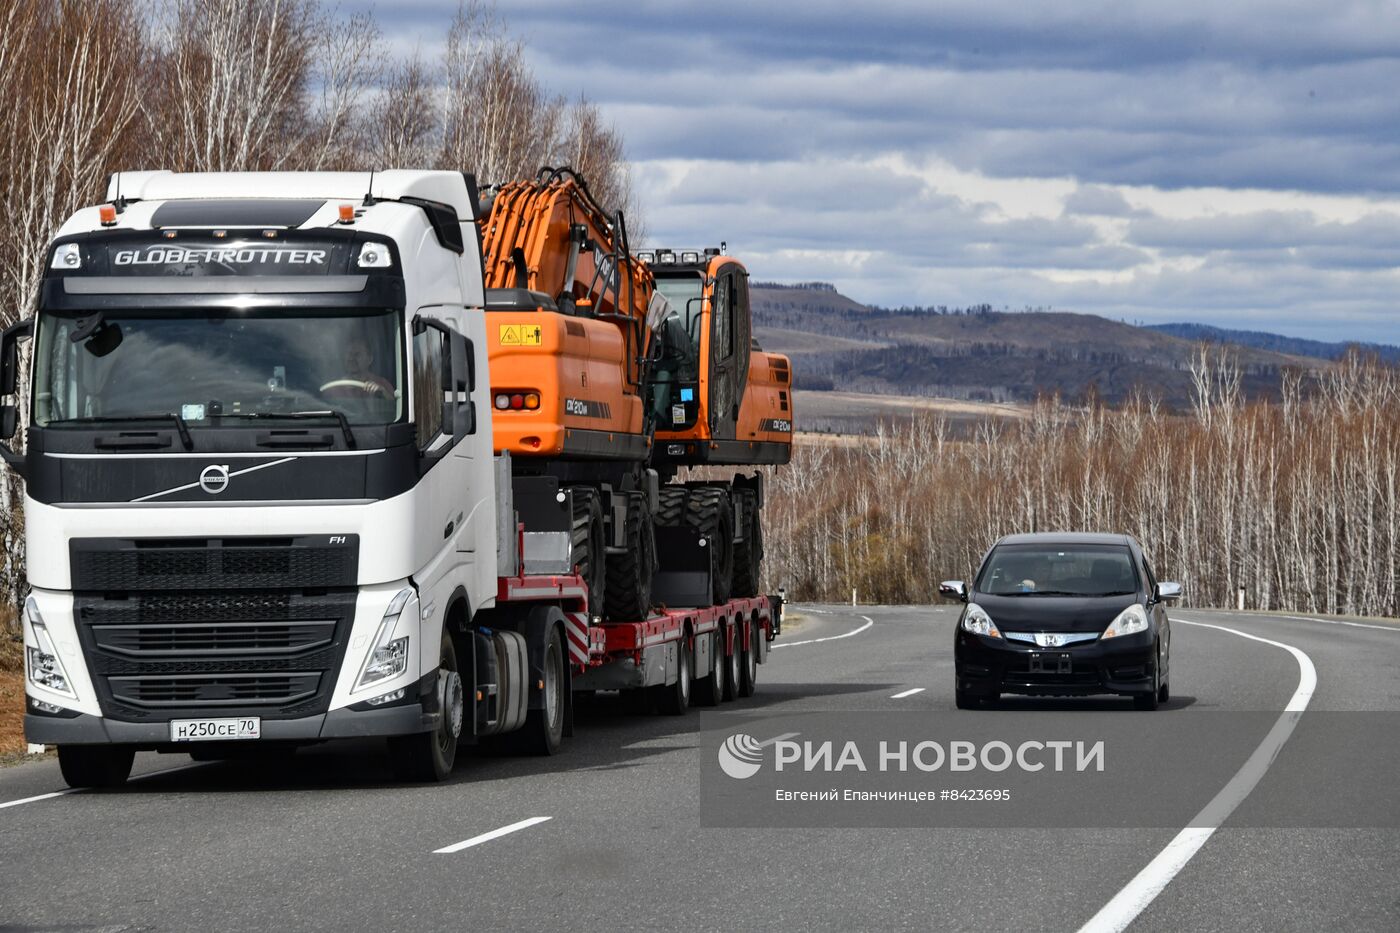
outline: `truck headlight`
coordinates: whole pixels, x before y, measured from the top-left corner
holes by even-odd
[[[968,603],[962,616],[961,627],[965,631],[992,638],[1001,638],[1001,634],[987,613],[977,603]]]
[[[1134,634],[1148,630],[1147,614],[1141,605],[1135,604],[1129,606],[1118,615],[1103,633],[1100,639],[1107,639],[1119,636]]]
[[[33,636],[34,644],[26,646],[26,663],[28,680],[33,684],[75,699],[77,698],[46,625],[41,616],[34,599],[31,595],[25,602],[25,617]]]
[[[405,587],[393,598],[385,612],[353,693],[404,674],[408,667],[410,635],[394,636],[395,630],[406,605],[415,594],[411,587]]]

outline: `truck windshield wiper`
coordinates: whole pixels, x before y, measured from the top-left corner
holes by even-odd
[[[348,448],[355,448],[356,444],[354,436],[348,420],[342,411],[331,409],[326,410],[290,412],[247,412],[226,414],[221,417],[234,417],[252,419],[277,420],[303,420],[333,418],[338,422]]]
[[[99,415],[80,418],[61,419],[55,423],[69,423],[73,424],[92,423],[130,423],[152,421],[169,421],[174,423],[184,448],[188,451],[193,449],[193,442],[186,421],[179,413],[173,412],[130,415]]]

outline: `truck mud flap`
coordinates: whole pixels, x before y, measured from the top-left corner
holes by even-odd
[[[655,531],[658,568],[652,582],[652,597],[655,604],[671,607],[704,607],[712,604],[708,543],[696,530],[686,527],[657,527]]]

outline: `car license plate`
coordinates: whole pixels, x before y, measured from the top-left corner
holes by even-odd
[[[1029,661],[1029,668],[1032,673],[1044,673],[1067,674],[1072,672],[1072,666],[1071,655],[1064,653],[1040,653],[1031,655]]]
[[[237,718],[219,718],[174,720],[170,722],[170,740],[173,742],[260,739],[260,717],[239,717]]]

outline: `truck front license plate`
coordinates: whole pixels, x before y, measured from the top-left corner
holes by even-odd
[[[238,718],[219,718],[174,720],[170,722],[170,741],[175,742],[218,740],[239,740],[260,738],[260,719],[256,717],[240,717]]]

